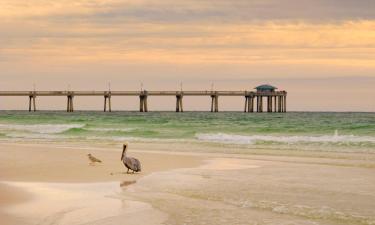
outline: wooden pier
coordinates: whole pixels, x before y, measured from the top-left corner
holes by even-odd
[[[183,112],[183,97],[188,96],[204,96],[211,97],[211,112],[219,112],[219,96],[226,96],[243,97],[245,103],[244,112],[263,112],[263,101],[265,98],[267,106],[266,108],[267,112],[280,112],[278,113],[286,112],[286,103],[287,91],[275,91],[275,88],[267,89],[262,89],[260,85],[256,91],[148,91],[144,90],[142,91],[0,91],[0,96],[22,96],[29,97],[29,104],[28,111],[37,111],[36,102],[36,98],[46,96],[65,96],[67,99],[67,112],[74,112],[73,102],[74,97],[87,96],[100,96],[104,97],[104,112],[111,112],[111,96],[139,96],[140,104],[139,112],[148,112],[148,97],[157,96],[176,96],[176,112]]]

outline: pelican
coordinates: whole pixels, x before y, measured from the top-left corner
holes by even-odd
[[[87,154],[88,158],[90,162],[90,165],[95,165],[95,163],[102,163],[102,161],[96,158],[90,154]]]
[[[132,170],[133,174],[135,172],[140,172],[141,170],[141,164],[139,160],[135,158],[131,157],[127,157],[126,155],[126,151],[127,149],[128,143],[125,143],[123,146],[123,150],[121,158],[121,160],[124,164],[127,169],[127,173],[129,173],[129,169]]]

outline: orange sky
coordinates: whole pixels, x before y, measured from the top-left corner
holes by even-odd
[[[146,89],[178,89],[181,81],[186,89],[209,89],[213,81],[216,89],[250,89],[261,83],[272,83],[289,92],[289,110],[348,111],[375,111],[375,104],[372,98],[375,94],[375,21],[374,17],[375,3],[369,0],[356,1],[346,0],[287,0],[283,1],[269,0],[245,0],[231,1],[187,0],[183,1],[161,0],[149,0],[129,1],[107,0],[81,1],[65,0],[54,2],[43,0],[17,1],[3,0],[0,4],[0,79],[0,90],[14,90],[31,89],[34,82],[38,90],[66,89],[69,84],[72,89],[105,89],[110,81],[114,90],[138,90],[142,81]],[[23,109],[24,99],[13,98],[1,101],[0,108]],[[242,109],[242,99],[233,101],[223,99],[223,109]],[[100,109],[101,100],[91,99],[82,103],[82,109]],[[190,109],[205,109],[206,98],[189,102]],[[163,104],[155,104],[154,109],[168,109],[175,104],[173,100],[160,100]],[[53,100],[39,99],[41,107],[49,108]],[[127,109],[120,104],[118,109]]]

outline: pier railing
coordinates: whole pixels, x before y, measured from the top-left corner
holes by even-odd
[[[183,112],[183,103],[182,101],[184,96],[207,96],[211,97],[211,112],[218,112],[219,110],[218,102],[219,96],[241,96],[245,98],[245,105],[244,112],[254,112],[254,103],[256,99],[256,112],[263,112],[263,98],[266,98],[267,102],[267,112],[286,112],[286,101],[287,91],[269,91],[267,92],[253,91],[181,91],[148,91],[144,90],[140,91],[0,91],[0,96],[24,96],[29,97],[29,111],[36,111],[36,97],[43,96],[67,96],[67,112],[74,112],[73,103],[73,98],[76,96],[104,96],[104,111],[107,111],[107,104],[108,106],[108,111],[111,112],[111,96],[139,96],[140,102],[139,112],[148,112],[147,100],[149,96],[176,96],[176,112]]]

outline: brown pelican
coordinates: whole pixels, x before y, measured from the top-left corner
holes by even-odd
[[[102,161],[96,158],[90,154],[87,154],[88,158],[90,162],[90,165],[95,165],[95,163],[102,163]]]
[[[135,172],[140,172],[141,170],[141,164],[139,160],[135,158],[131,157],[127,157],[126,155],[126,151],[127,149],[128,143],[125,143],[123,146],[123,150],[121,158],[121,162],[122,160],[124,164],[127,169],[127,173],[129,173],[129,169],[132,170],[133,174]]]

